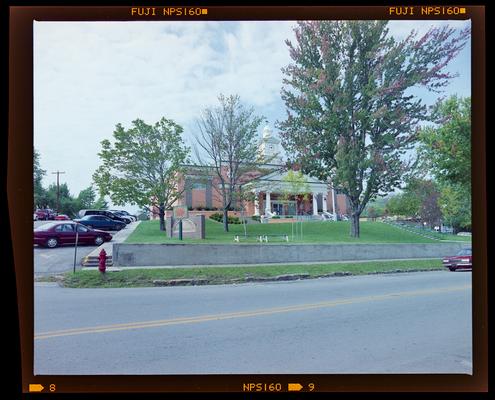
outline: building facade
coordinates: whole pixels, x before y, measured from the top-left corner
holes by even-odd
[[[265,126],[259,148],[262,158],[269,161],[257,170],[247,173],[241,177],[242,199],[238,199],[233,206],[233,213],[248,216],[264,216],[269,219],[275,216],[306,216],[310,218],[324,218],[339,219],[344,215],[349,214],[349,203],[347,197],[329,184],[299,172],[285,170],[283,153],[279,139],[275,137],[269,127]],[[220,180],[210,169],[204,168],[200,170],[192,166],[180,183],[184,191],[181,199],[177,200],[176,205],[186,205],[190,210],[205,212],[223,209]],[[158,214],[154,212],[152,218],[156,218]]]

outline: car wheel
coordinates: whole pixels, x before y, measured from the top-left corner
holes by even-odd
[[[58,240],[55,238],[49,238],[46,243],[46,246],[50,248],[54,248],[58,246]]]
[[[456,268],[454,267],[449,267],[449,269],[451,272],[455,272],[456,270]]]
[[[94,241],[95,243],[95,245],[99,246],[104,243],[104,238],[101,236],[97,236]]]

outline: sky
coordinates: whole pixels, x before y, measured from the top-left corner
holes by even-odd
[[[111,139],[116,123],[129,128],[133,120],[139,118],[152,125],[163,117],[173,120],[184,128],[183,140],[191,147],[197,130],[197,118],[205,108],[218,105],[218,94],[238,94],[245,105],[254,108],[256,114],[264,116],[276,135],[275,122],[284,119],[286,113],[284,104],[280,97],[283,76],[281,69],[291,62],[285,40],[295,41],[293,30],[296,21],[163,21],[159,22],[34,22],[34,147],[40,154],[41,168],[47,171],[43,183],[44,187],[56,182],[55,170],[64,171],[60,178],[61,183],[66,183],[74,196],[92,184],[92,175],[101,163],[97,155],[102,140]],[[471,96],[470,48],[469,44],[449,66],[448,71],[458,73],[459,77],[452,80],[443,95]],[[389,22],[390,34],[399,39],[404,38],[414,29],[423,34],[432,26],[448,25],[461,29],[471,21],[400,21]],[[426,92],[417,93],[426,104],[433,104],[439,95]],[[132,212],[139,210],[138,206],[126,206]]]

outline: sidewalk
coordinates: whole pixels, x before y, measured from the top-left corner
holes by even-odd
[[[113,265],[112,255],[113,251],[113,243],[121,243],[125,241],[141,222],[142,221],[137,221],[129,224],[123,229],[112,235],[113,237],[110,242],[106,242],[94,250],[89,254],[81,259],[81,266],[86,267],[98,267],[98,257],[101,251],[104,249],[107,255],[107,260],[106,265],[109,266]]]

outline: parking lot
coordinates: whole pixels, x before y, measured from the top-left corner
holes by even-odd
[[[34,275],[37,276],[55,274],[73,270],[74,264],[75,245],[65,245],[51,249],[34,245],[33,248]],[[80,268],[81,259],[99,247],[94,245],[82,245],[77,247],[76,260],[76,268]],[[34,225],[34,228],[54,221],[33,221]],[[111,231],[112,236],[118,232]]]

